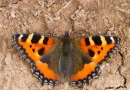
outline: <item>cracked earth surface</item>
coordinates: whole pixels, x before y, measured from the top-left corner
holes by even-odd
[[[82,90],[130,90],[130,0],[0,0],[0,57],[0,90],[52,90],[50,89],[57,90],[57,89],[64,90],[73,90],[77,89]],[[79,36],[102,35],[114,35],[120,37],[121,39],[120,51],[113,53],[110,58],[103,62],[100,68],[101,68],[100,76],[92,81],[89,85],[86,85],[82,88],[76,88],[70,87],[66,82],[62,85],[54,87],[45,85],[46,86],[41,86],[40,81],[31,74],[30,65],[29,63],[23,60],[16,50],[11,47],[11,35],[18,33],[39,33],[52,34],[58,36],[63,36],[65,31],[69,31],[71,37]]]

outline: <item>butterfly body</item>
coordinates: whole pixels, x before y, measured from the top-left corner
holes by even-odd
[[[44,83],[56,85],[62,83],[60,82],[68,81],[70,85],[75,85],[79,86],[83,84],[83,83],[87,83],[92,79],[98,75],[99,68],[99,64],[103,61],[110,51],[116,47],[118,47],[119,42],[119,38],[114,36],[100,36],[84,37],[80,37],[71,39],[68,33],[65,33],[64,37],[62,38],[53,37],[44,35],[36,34],[17,34],[13,36],[13,45],[17,47],[22,53],[25,58],[29,61],[31,62],[32,71],[35,76],[42,80],[42,84],[46,84]]]

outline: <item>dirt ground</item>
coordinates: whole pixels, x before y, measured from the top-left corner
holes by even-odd
[[[56,87],[48,86],[42,86],[40,81],[32,75],[30,68],[30,64],[22,59],[20,54],[19,56],[17,50],[11,47],[11,35],[19,33],[35,33],[33,32],[44,34],[42,33],[46,33],[53,34],[59,36],[64,36],[65,31],[69,31],[71,37],[89,35],[113,35],[117,36],[121,38],[121,42],[120,51],[113,54],[112,53],[112,57],[101,65],[101,72],[100,76],[96,79],[92,80],[92,81],[89,85],[85,85],[82,89],[81,87],[80,90],[130,90],[130,0],[0,0],[0,57],[0,90],[52,90],[50,89],[57,90],[78,90],[78,88],[71,87],[66,83],[62,85]]]

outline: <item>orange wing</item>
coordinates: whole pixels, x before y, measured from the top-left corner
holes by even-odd
[[[90,37],[78,38],[74,39],[74,46],[75,44],[78,50],[78,52],[77,53],[80,53],[79,56],[75,56],[78,55],[76,54],[77,55],[72,54],[72,57],[75,57],[75,58],[73,58],[74,63],[74,68],[75,73],[71,76],[71,84],[75,84],[80,85],[82,83],[88,83],[90,79],[92,79],[96,76],[97,76],[98,71],[99,69],[98,64],[103,61],[110,51],[116,47],[118,47],[119,42],[119,38],[111,36],[94,36]],[[80,63],[82,59],[82,63],[79,67],[81,68],[79,69],[75,69],[76,68],[78,64],[76,63],[80,61]],[[74,60],[76,58],[76,57],[81,57],[77,59],[77,61]]]
[[[14,46],[16,46],[18,50],[22,53],[24,58],[28,60],[30,63],[31,61],[32,70],[33,74],[39,78],[40,79],[41,79],[43,84],[46,83],[56,84],[53,82],[56,82],[60,80],[60,76],[57,73],[57,71],[52,69],[48,63],[50,60],[51,59],[50,56],[51,55],[50,52],[52,53],[55,49],[55,48],[57,45],[58,40],[55,38],[50,37],[46,36],[43,36],[39,34],[17,34],[13,36],[13,42]]]
[[[110,51],[116,47],[118,47],[119,42],[119,38],[111,36],[100,36],[86,37],[78,38],[74,39],[71,41],[68,34],[65,34],[65,37],[61,40],[60,40],[56,38],[45,36],[37,34],[17,34],[13,36],[13,45],[17,47],[17,48],[23,55],[23,57],[27,59],[31,64],[33,74],[42,80],[42,84],[46,83],[56,85],[54,84],[59,84],[61,79],[62,74],[66,74],[64,73],[64,68],[68,73],[68,77],[71,85],[76,85],[80,86],[83,83],[87,83],[96,76],[99,70],[98,64],[103,61]],[[63,44],[64,41],[70,48],[66,48]],[[62,50],[66,50],[64,51],[70,54],[65,55],[64,56]],[[67,67],[63,66],[65,65],[68,65]],[[61,62],[62,64],[58,63]],[[60,70],[62,70],[63,68],[63,71]],[[67,41],[66,39],[67,37]]]

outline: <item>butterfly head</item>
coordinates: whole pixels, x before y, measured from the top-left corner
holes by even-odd
[[[70,39],[69,32],[65,32],[64,38],[62,39]]]

